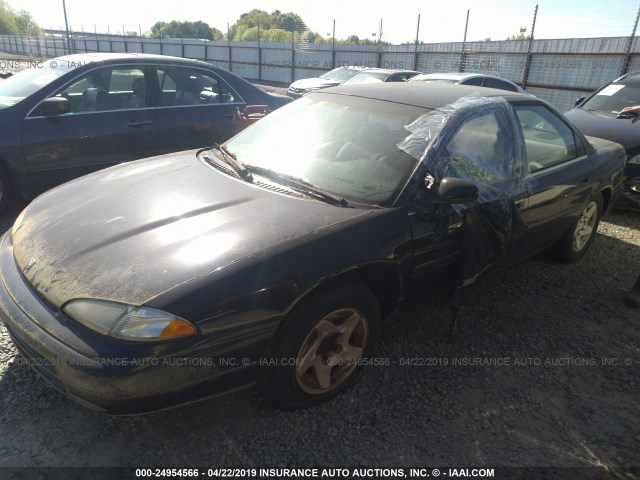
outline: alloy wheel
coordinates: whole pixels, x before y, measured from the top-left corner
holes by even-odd
[[[366,348],[369,334],[368,323],[364,314],[356,308],[343,308],[334,311],[325,316],[315,324],[303,342],[297,357],[297,362],[295,372],[296,381],[299,388],[309,394],[318,395],[323,394],[335,388],[347,379],[360,364]]]
[[[598,208],[596,201],[590,201],[582,212],[575,229],[573,237],[573,250],[576,252],[580,252],[587,244],[594,233],[595,227],[597,222]]]

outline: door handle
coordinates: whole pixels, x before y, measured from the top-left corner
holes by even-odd
[[[152,125],[153,122],[151,121],[147,121],[133,120],[133,121],[127,124],[127,126],[134,128],[140,128],[144,126]]]

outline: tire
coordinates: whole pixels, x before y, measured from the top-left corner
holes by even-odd
[[[378,339],[381,320],[379,305],[373,294],[364,286],[354,281],[338,283],[313,293],[294,308],[279,329],[271,349],[267,365],[262,368],[258,382],[258,392],[277,407],[287,410],[307,408],[332,398],[355,382],[362,370]]]
[[[555,250],[559,260],[569,263],[574,262],[582,258],[594,240],[596,231],[602,214],[602,199],[601,194],[590,198],[574,225],[563,237],[556,246]]]
[[[10,189],[8,179],[1,166],[0,165],[0,214],[4,213],[9,204],[10,193]]]

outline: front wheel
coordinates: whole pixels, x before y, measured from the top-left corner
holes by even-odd
[[[586,252],[595,238],[595,234],[598,227],[600,218],[602,213],[602,197],[599,195],[594,197],[590,198],[573,227],[564,236],[557,244],[556,249],[559,259],[566,262],[574,262],[580,259]]]
[[[354,382],[366,363],[366,359],[377,341],[381,316],[376,298],[367,288],[356,282],[344,282],[314,293],[295,307],[279,329],[266,366],[261,373],[258,385],[259,392],[277,406],[284,409],[306,408],[332,398]]]

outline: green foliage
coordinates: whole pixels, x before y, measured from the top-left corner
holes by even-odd
[[[0,0],[0,34],[5,35],[17,35],[34,36],[42,34],[42,30],[32,17],[30,13],[24,10],[22,10],[17,13],[12,10],[3,0]]]
[[[17,14],[15,20],[19,35],[37,36],[43,34],[42,30],[35,20],[32,17],[30,13],[25,10],[20,10]]]
[[[526,35],[526,28],[522,27],[521,29],[520,27],[520,32],[518,34],[510,35],[512,36],[506,38],[507,41],[517,41],[530,40],[531,36],[530,35]]]
[[[302,41],[308,41],[308,37],[302,37],[307,34],[308,30],[306,25],[300,16],[291,12],[285,13],[276,10],[270,14],[264,10],[254,9],[249,12],[242,14],[237,22],[229,28],[229,36],[231,40],[242,41],[255,41],[290,42],[292,39],[292,32],[296,32],[296,41],[300,41],[301,37],[306,39]]]
[[[170,22],[158,21],[152,27],[149,36],[155,38],[191,38],[213,40],[218,40],[223,38],[224,36],[220,30],[210,27],[207,23],[200,21],[179,21],[173,20]]]

